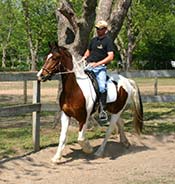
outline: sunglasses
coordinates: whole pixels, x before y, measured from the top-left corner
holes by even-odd
[[[96,30],[103,30],[104,28],[105,27],[101,28],[97,28],[96,26]]]

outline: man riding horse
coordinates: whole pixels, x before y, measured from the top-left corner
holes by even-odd
[[[95,25],[97,33],[97,36],[92,39],[83,57],[87,62],[88,64],[87,71],[91,71],[95,74],[99,89],[100,94],[99,97],[99,101],[100,109],[99,118],[101,122],[106,121],[108,118],[106,111],[105,113],[106,108],[107,88],[107,81],[106,83],[107,78],[106,69],[106,65],[112,61],[114,57],[114,50],[113,43],[109,36],[107,34],[107,29],[108,25],[107,22],[103,21],[96,22],[98,23]]]

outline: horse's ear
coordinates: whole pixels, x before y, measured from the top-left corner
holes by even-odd
[[[52,45],[50,41],[48,43],[49,48],[51,49],[52,47]]]
[[[55,41],[55,46],[58,47],[59,47],[58,42]]]
[[[51,50],[57,48],[59,48],[58,43],[55,41],[54,43],[48,42],[48,45]]]

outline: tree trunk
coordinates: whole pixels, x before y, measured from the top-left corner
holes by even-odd
[[[133,3],[129,10],[127,14],[126,23],[126,28],[127,35],[119,35],[118,35],[116,43],[117,47],[119,51],[122,62],[123,70],[127,70],[127,71],[131,68],[131,64],[133,59],[133,53],[137,45],[141,39],[142,37],[143,32],[139,30],[138,29],[137,24],[134,24],[133,21],[133,12],[134,10]],[[124,37],[124,40],[123,38],[122,40],[122,36]],[[125,38],[125,44],[124,45],[124,41]],[[126,40],[127,37],[127,42]]]
[[[100,20],[104,20],[108,22],[110,19],[110,18],[112,7],[113,0],[109,0],[105,1],[103,0],[99,0],[99,2],[97,8],[96,22],[98,22]]]
[[[37,50],[38,48],[34,46],[32,35],[32,33],[30,23],[29,8],[29,1],[27,0],[23,0],[22,2],[24,15],[26,28],[26,31],[28,39],[29,46],[30,50],[31,60],[31,69],[32,71],[36,71],[37,69],[36,65],[37,59]]]
[[[2,45],[2,68],[5,68],[6,66],[6,47],[3,47]]]
[[[112,39],[113,39],[114,41],[117,36],[123,24],[123,22],[127,14],[129,8],[131,4],[132,0],[118,0],[114,7],[113,12],[112,11],[110,20],[111,26],[111,31],[110,31]]]
[[[36,71],[37,69],[37,52],[38,48],[39,47],[35,48],[32,46],[33,44],[30,46],[31,59],[32,63],[31,67],[31,71]]]
[[[6,65],[6,50],[7,48],[9,43],[12,30],[12,23],[9,23],[9,28],[7,36],[5,41],[3,42],[5,43],[1,43],[2,51],[2,67],[4,67],[5,69]]]

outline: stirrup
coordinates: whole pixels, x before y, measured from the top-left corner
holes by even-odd
[[[102,123],[103,122],[108,120],[108,116],[106,112],[107,111],[102,110],[99,114],[99,119]]]

